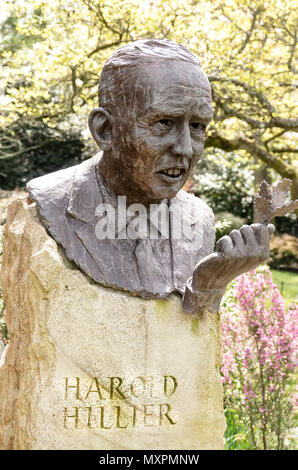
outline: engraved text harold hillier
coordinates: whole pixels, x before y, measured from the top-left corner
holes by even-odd
[[[115,376],[107,377],[103,385],[96,376],[87,383],[79,377],[70,378],[65,376],[64,391],[65,406],[63,410],[63,427],[67,429],[99,428],[104,429],[121,429],[152,426],[173,425],[177,424],[175,413],[169,401],[176,391],[178,386],[178,380],[172,375],[137,377],[131,380]]]

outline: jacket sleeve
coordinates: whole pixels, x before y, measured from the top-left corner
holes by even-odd
[[[219,312],[220,306],[221,301],[225,291],[225,289],[209,290],[194,290],[192,286],[192,277],[188,279],[182,301],[183,309],[185,313],[189,313],[194,315],[202,312],[206,310],[211,313],[215,313]]]

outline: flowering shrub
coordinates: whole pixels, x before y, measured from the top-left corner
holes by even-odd
[[[295,364],[295,351],[298,341],[298,305],[291,305],[286,309],[283,299],[277,288],[273,283],[271,274],[269,269],[263,268],[257,272],[252,271],[237,278],[233,283],[225,298],[222,309],[223,353],[222,378],[225,392],[225,409],[237,411],[240,426],[246,425],[247,433],[254,449],[283,449],[287,446],[285,439],[288,431],[293,425],[293,411],[295,407],[295,399],[291,382]]]

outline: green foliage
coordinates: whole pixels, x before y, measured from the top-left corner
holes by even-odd
[[[271,269],[273,281],[274,281],[286,302],[290,303],[291,302],[298,302],[298,288],[297,290],[298,282],[298,274],[292,272],[282,271]]]
[[[9,126],[0,130],[0,141],[5,142],[10,151],[10,158],[1,160],[0,183],[0,187],[8,190],[24,186],[28,180],[54,171],[58,169],[67,167],[81,162],[88,155],[85,155],[86,148],[81,136],[78,132],[62,130],[58,128],[53,129],[46,123],[39,121],[29,121],[17,120]]]
[[[287,216],[277,217],[275,218],[274,223],[277,232],[281,234],[283,233],[287,233],[292,235],[298,237],[298,231],[297,216],[293,213]]]
[[[215,218],[216,224],[215,222],[216,236],[216,241],[220,238],[224,236],[229,234],[233,229],[238,229],[243,225],[245,221],[240,217],[234,215],[227,212],[220,212],[216,214],[215,213]]]
[[[29,31],[24,33],[20,32],[18,26],[22,17],[17,15],[12,11],[2,23],[0,26],[0,36],[3,37],[3,41],[1,41],[0,50],[0,57],[5,58],[8,54],[17,52],[24,48],[27,48],[33,46],[33,44],[42,40],[42,34],[33,34]],[[37,9],[33,12],[33,16],[37,20],[41,28],[45,27],[45,21],[40,21],[41,9]]]
[[[2,24],[0,28],[1,46],[0,51],[2,62],[0,80],[0,99],[1,103],[0,126],[6,127],[20,118],[29,121],[43,121],[53,128],[59,123],[69,121],[76,114],[82,130],[86,128],[87,116],[96,103],[97,85],[102,65],[115,48],[137,39],[151,37],[172,39],[184,44],[199,56],[211,82],[215,114],[207,135],[206,148],[218,148],[230,155],[229,160],[235,162],[236,152],[244,158],[258,159],[283,177],[289,177],[294,183],[293,194],[298,192],[297,171],[294,164],[295,156],[294,133],[297,129],[297,120],[293,119],[295,79],[295,59],[297,9],[294,0],[271,2],[265,3],[261,0],[234,0],[227,2],[223,0],[166,0],[162,1],[136,0],[103,1],[99,0],[53,0],[49,3],[42,0],[2,0]],[[3,143],[0,158],[10,158],[10,152]],[[242,204],[238,214],[247,218],[246,209]],[[232,212],[229,206],[218,209]]]
[[[230,408],[225,409],[225,415],[227,428],[224,436],[225,440],[225,450],[254,450],[253,444],[249,436],[249,429],[247,424],[245,420],[241,419],[238,411]]]
[[[274,269],[283,268],[290,268],[298,270],[298,239],[295,237],[287,234],[283,234],[278,236],[272,237],[270,245],[270,258],[268,262],[269,266]]]
[[[202,195],[206,201],[212,208],[215,214],[225,212],[244,218],[248,223],[252,223],[253,213],[253,196],[254,192],[253,179],[253,170],[247,166],[243,167],[245,160],[234,155],[233,160],[221,151],[217,151],[207,154],[197,166],[197,173],[194,177],[195,184],[193,189],[197,195]],[[239,228],[240,226],[232,228]]]

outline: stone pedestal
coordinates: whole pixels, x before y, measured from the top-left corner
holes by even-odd
[[[225,424],[222,400],[223,394],[219,370],[221,361],[220,317],[207,312],[197,318],[183,313],[179,295],[172,295],[169,300],[144,300],[119,291],[99,286],[89,279],[65,258],[63,251],[48,234],[38,219],[35,204],[28,205],[26,198],[15,200],[9,207],[5,232],[2,278],[3,293],[6,304],[6,317],[10,338],[9,346],[1,358],[0,379],[0,449],[222,449]]]

